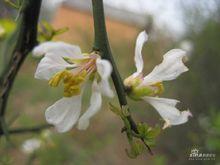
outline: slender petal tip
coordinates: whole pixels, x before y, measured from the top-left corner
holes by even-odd
[[[135,74],[140,74],[143,70],[144,64],[142,56],[142,49],[145,42],[147,42],[148,38],[148,36],[146,32],[144,31],[143,31],[140,33],[139,34],[137,38],[135,50],[135,54],[134,58],[135,64],[137,70]]]

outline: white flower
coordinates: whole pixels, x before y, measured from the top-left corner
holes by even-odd
[[[187,51],[188,55],[189,56],[190,56],[193,50],[194,46],[192,41],[188,40],[183,40],[180,44],[180,48],[186,51]]]
[[[22,151],[26,154],[30,154],[34,152],[35,151],[40,148],[41,144],[41,141],[39,139],[33,138],[31,139],[29,139],[25,141],[24,142],[21,147]]]
[[[143,70],[143,61],[141,52],[142,50],[143,44],[147,41],[148,37],[145,31],[144,31],[139,34],[137,39],[134,59],[137,70],[136,72],[124,80],[124,84],[127,90],[130,97],[137,100],[143,100],[147,102],[153,106],[157,110],[160,115],[165,121],[164,128],[168,127],[172,125],[177,125],[182,124],[188,121],[188,117],[193,115],[188,111],[179,111],[176,107],[176,105],[179,101],[173,99],[159,98],[158,95],[163,92],[163,86],[162,82],[171,80],[175,79],[184,72],[188,71],[188,68],[183,64],[183,59],[186,55],[185,51],[178,49],[174,49],[167,52],[163,57],[162,63],[156,66],[151,73],[144,77],[142,72]]]
[[[99,111],[101,107],[102,99],[101,94],[109,97],[113,97],[113,92],[110,87],[108,80],[110,76],[112,71],[112,67],[110,63],[106,60],[102,60],[99,55],[94,52],[90,54],[82,54],[80,49],[78,46],[72,45],[62,42],[46,42],[36,47],[33,51],[33,56],[44,56],[39,63],[35,74],[35,78],[49,80],[49,84],[53,87],[57,87],[62,80],[64,88],[64,97],[55,103],[47,109],[45,114],[47,122],[54,125],[59,132],[64,132],[69,131],[79,120],[78,129],[86,129],[89,125],[89,119]],[[83,91],[85,87],[85,83],[91,79],[93,80],[92,87],[92,92],[89,109],[80,117],[81,109],[81,102]]]

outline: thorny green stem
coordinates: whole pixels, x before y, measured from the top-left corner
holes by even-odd
[[[126,106],[127,104],[127,102],[123,84],[119,73],[116,65],[112,56],[111,50],[109,44],[108,38],[106,30],[105,19],[104,13],[103,2],[102,0],[92,0],[93,8],[94,27],[95,33],[94,49],[101,52],[103,58],[106,59],[111,62],[113,68],[112,77],[118,96],[119,101],[121,106]]]
[[[116,65],[113,57],[111,51],[108,39],[106,28],[104,11],[103,0],[92,0],[93,11],[94,27],[95,36],[93,49],[100,52],[102,56],[102,58],[107,60],[111,62],[113,68],[112,77],[113,82],[117,93],[119,102],[122,109],[125,106],[127,106],[127,102],[125,89],[120,75]],[[131,128],[134,132],[138,134],[137,126],[133,119],[131,115],[127,116],[127,118],[128,122],[129,121]],[[143,139],[141,139],[144,143],[148,149],[151,154],[152,154],[152,152],[148,145],[145,143]]]
[[[106,30],[105,20],[103,4],[103,0],[92,0],[93,9],[94,27],[95,34],[94,49],[95,50],[100,52],[102,56],[102,58],[107,60],[111,62],[113,68],[112,77],[113,82],[116,90],[121,107],[123,107],[127,105],[127,102],[126,95],[123,83],[119,73],[117,67],[113,58],[109,44],[108,38]],[[132,122],[133,127],[136,128],[136,125],[131,116],[129,116],[128,119],[131,124]]]
[[[5,121],[4,118],[7,104],[9,95],[13,85],[18,72],[23,63],[27,56],[33,48],[37,43],[37,31],[38,21],[40,10],[42,0],[24,0],[22,5],[20,19],[19,18],[19,23],[16,30],[18,34],[18,38],[15,45],[16,45],[12,53],[11,58],[9,65],[5,68],[3,73],[1,76],[2,81],[0,85],[1,89],[0,94],[0,115],[1,121]],[[27,131],[34,131],[37,129],[45,128],[43,127],[36,128],[30,129],[21,129],[8,131],[6,126],[5,123],[1,122],[0,129],[0,135],[10,133],[21,133]]]

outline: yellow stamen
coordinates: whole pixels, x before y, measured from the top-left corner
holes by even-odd
[[[84,63],[89,61],[89,58],[81,59],[74,59],[67,57],[63,57],[63,58],[67,63],[72,64],[79,64]]]
[[[49,81],[49,85],[53,87],[57,87],[62,79],[65,77],[68,77],[69,73],[67,70],[66,70],[59,72],[52,77]]]
[[[154,95],[158,95],[163,93],[164,91],[164,87],[162,83],[163,82],[159,82],[157,83],[156,83],[152,85],[151,86],[155,88],[154,93]]]
[[[87,72],[85,70],[76,74],[74,74],[67,70],[65,70],[63,71],[58,73],[53,77],[50,79],[49,84],[49,85],[53,87],[57,87],[59,84],[61,80],[63,80],[64,88],[64,95],[65,97],[69,97],[80,94],[80,91],[81,85],[84,81],[87,75]]]

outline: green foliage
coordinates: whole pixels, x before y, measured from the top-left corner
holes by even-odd
[[[6,4],[7,2],[9,6],[10,4],[11,7],[19,10],[23,1],[24,0],[17,0],[14,2],[11,0],[4,0]]]
[[[209,114],[211,115],[201,117],[200,121],[200,125],[206,132],[207,136],[205,141],[207,148],[211,151],[220,152],[220,141],[219,143],[220,135],[220,112],[219,112],[216,110],[212,109],[210,113]]]
[[[39,26],[39,33],[38,38],[40,42],[50,41],[56,36],[64,33],[68,31],[69,29],[65,27],[66,28],[54,29],[52,25],[45,21],[42,21]]]
[[[147,125],[149,124],[143,123],[138,123],[136,129],[132,128],[131,124],[128,120],[127,117],[129,116],[129,112],[128,107],[122,107],[122,109],[117,108],[117,107],[110,103],[110,110],[121,118],[124,122],[125,127],[122,130],[122,132],[126,131],[127,136],[130,146],[130,150],[125,149],[128,156],[129,157],[133,159],[135,158],[144,152],[145,147],[149,148],[150,147],[155,145],[155,141],[156,137],[160,134],[161,130],[159,126],[157,126],[154,128]]]
[[[144,139],[145,143],[149,145],[149,146],[153,146],[155,145],[155,141],[156,137],[160,134],[161,130],[159,126],[157,126],[154,128],[150,127],[145,123],[140,123],[137,125],[138,129],[139,135]]]
[[[151,164],[156,165],[164,165],[168,164],[167,161],[167,157],[162,155],[156,155],[153,159],[153,163]]]
[[[12,157],[9,155],[8,155],[4,156],[6,155],[2,156],[1,154],[0,160],[0,164],[3,165],[12,165],[13,163]]]
[[[218,111],[220,110],[220,103],[219,101],[220,95],[219,91],[220,87],[220,71],[219,67],[220,55],[220,45],[219,47],[220,39],[220,21],[219,23],[220,10],[215,11],[215,17],[211,13],[212,11],[205,11],[211,16],[207,17],[195,17],[192,21],[193,27],[189,28],[187,33],[184,39],[190,40],[193,44],[193,49],[189,57],[189,61],[187,64],[189,67],[189,72],[180,77],[175,84],[174,95],[178,95],[182,102],[186,103],[189,107],[194,116],[184,128],[180,130],[173,128],[174,130],[171,135],[175,136],[175,142],[171,141],[168,136],[164,139],[167,144],[164,143],[164,148],[170,147],[172,145],[172,155],[178,157],[178,164],[184,164],[187,160],[181,160],[183,154],[185,154],[191,147],[195,146],[202,147],[204,151],[208,152],[209,151],[218,154],[220,151],[219,145],[220,143],[218,139],[220,138],[217,134],[220,130],[215,128],[219,128],[218,121],[218,114],[212,115],[211,113],[213,110]],[[205,118],[207,120],[197,120],[201,118]],[[186,140],[182,140],[183,136],[185,136]],[[198,22],[202,22],[203,23],[198,25]],[[182,147],[182,151],[178,150]],[[197,12],[198,16],[201,13]],[[208,122],[208,125],[204,124]],[[169,157],[171,154],[167,154]],[[193,18],[188,15],[191,19]],[[184,132],[184,135],[181,133]]]
[[[0,34],[0,78],[5,65],[6,67],[8,63],[10,58],[9,56],[10,54],[9,52],[13,49],[14,43],[15,39],[14,41],[16,35],[15,35],[14,31],[16,27],[16,26],[15,22],[9,19],[0,19],[0,32],[2,27],[2,34]]]
[[[144,149],[144,145],[139,141],[134,140],[134,142],[133,140],[130,144],[131,148],[129,152],[126,148],[126,153],[128,156],[129,157],[133,159],[138,158],[136,157],[143,153]]]
[[[7,19],[0,19],[0,26],[4,31],[4,36],[3,33],[0,37],[1,38],[3,39],[13,32],[16,26],[15,22],[13,20]]]

